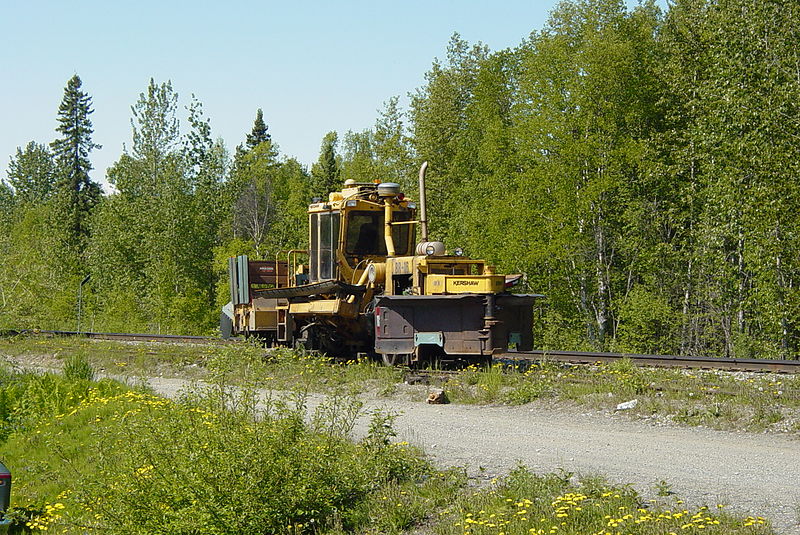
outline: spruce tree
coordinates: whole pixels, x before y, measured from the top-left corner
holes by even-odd
[[[251,150],[263,142],[271,140],[271,136],[268,132],[267,134],[268,128],[263,119],[263,111],[259,107],[251,133],[246,136],[246,143],[248,150]]]
[[[92,123],[89,117],[93,111],[91,104],[91,97],[81,89],[82,83],[80,77],[76,74],[68,81],[58,113],[58,126],[56,130],[62,136],[50,144],[60,175],[57,188],[64,198],[66,211],[68,212],[69,230],[76,241],[80,240],[88,235],[88,214],[99,199],[101,190],[98,184],[90,179],[89,173],[92,169],[88,154],[94,149],[102,147],[92,141],[91,136],[93,132]]]
[[[336,154],[336,149],[338,142],[338,134],[333,130],[325,135],[322,142],[319,160],[313,164],[311,172],[312,178],[312,194],[316,196],[321,196],[327,198],[328,193],[337,189],[340,185],[340,163]]]

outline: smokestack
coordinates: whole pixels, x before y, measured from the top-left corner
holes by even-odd
[[[421,231],[421,242],[428,242],[428,237],[427,217],[426,208],[425,183],[425,176],[428,165],[426,160],[421,166],[419,173],[419,202],[420,208],[419,219]]]

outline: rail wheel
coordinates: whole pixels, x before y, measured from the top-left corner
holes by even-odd
[[[409,365],[411,356],[408,354],[388,354],[384,353],[381,354],[384,365],[392,367],[397,366],[405,366]]]

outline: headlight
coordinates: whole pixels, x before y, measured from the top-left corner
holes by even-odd
[[[463,249],[459,247],[458,247],[454,249],[454,255],[459,256],[463,256]]]
[[[357,206],[358,201],[353,199],[351,200],[346,201],[346,206],[349,207],[353,207]]]
[[[427,256],[433,255],[435,252],[435,247],[432,245],[428,245],[425,251]]]
[[[407,204],[407,208],[411,210],[417,209],[416,208],[416,203],[414,202],[408,202]]]

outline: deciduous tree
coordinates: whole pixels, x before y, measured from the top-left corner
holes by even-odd
[[[17,201],[23,203],[40,203],[51,198],[56,188],[57,176],[57,170],[52,154],[46,146],[32,141],[26,145],[25,149],[17,148],[16,156],[12,158],[7,172],[9,185],[13,188],[13,193]]]

